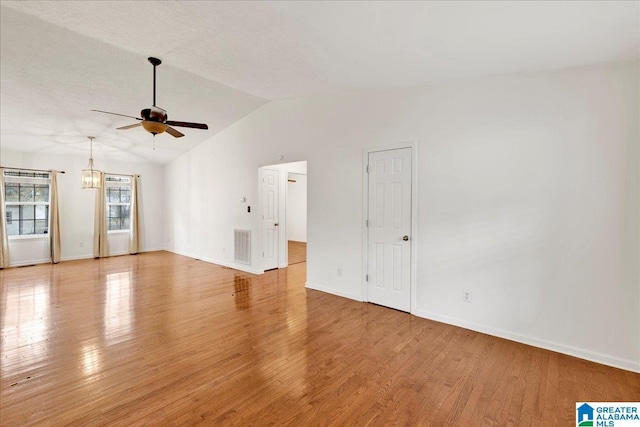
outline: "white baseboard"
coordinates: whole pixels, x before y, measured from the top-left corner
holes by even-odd
[[[129,255],[129,252],[127,251],[123,251],[121,252],[117,252],[109,253],[109,256],[116,256]]]
[[[70,256],[62,257],[61,256],[61,261],[69,261],[85,259],[91,259],[95,257],[92,255],[82,255],[80,256],[74,256],[68,257]]]
[[[634,372],[640,373],[640,363],[630,360],[623,359],[586,350],[550,341],[540,339],[523,335],[513,332],[486,326],[462,320],[425,311],[415,310],[412,314],[427,319],[436,321],[509,340],[556,352],[602,364]]]
[[[51,259],[47,258],[46,259],[25,261],[10,265],[10,267],[18,267],[30,265],[42,264],[46,264],[51,263]],[[60,258],[60,262],[69,261],[79,260],[86,259],[92,259],[95,257],[91,254],[83,254],[85,255],[73,256],[64,256]],[[128,255],[128,252],[124,252],[122,253],[114,253],[108,255],[113,256]]]
[[[140,251],[140,253],[149,252],[164,251],[165,249],[161,247],[157,248],[146,248]]]
[[[173,253],[195,259],[222,266],[231,268],[237,270],[257,275],[264,274],[264,271],[256,269],[250,266],[213,259],[212,258],[202,257],[192,254],[174,250],[164,249],[165,251]]]
[[[93,254],[83,254],[85,255],[73,256],[65,256],[61,257],[61,261],[69,261],[87,259],[94,259]],[[140,251],[139,254],[149,252],[164,251],[164,248],[151,248],[145,249]],[[112,253],[108,256],[116,256],[129,255],[129,252],[123,252],[121,253]],[[47,263],[51,261],[47,259],[45,262]]]
[[[316,290],[343,297],[354,300],[359,302],[363,302],[363,299],[361,295],[352,294],[343,292],[332,288],[328,288],[315,284],[309,282],[305,282],[305,287],[309,289]]]
[[[15,263],[10,263],[10,267],[21,267],[39,264],[51,263],[51,260],[48,258],[44,259],[36,260],[31,260]]]

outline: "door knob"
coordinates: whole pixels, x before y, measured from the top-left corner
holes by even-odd
[[[406,236],[403,236],[402,240],[404,241],[408,241],[409,240],[409,236],[408,235],[404,235]]]
[[[274,226],[277,227],[280,225],[278,223],[274,223]]]

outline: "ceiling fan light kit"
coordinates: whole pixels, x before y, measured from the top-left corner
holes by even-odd
[[[94,169],[94,163],[92,153],[92,144],[94,137],[90,136],[89,138],[90,142],[90,156],[89,161],[88,168],[82,170],[82,189],[97,189],[101,188],[101,181],[100,177],[101,171]]]
[[[142,121],[142,126],[145,130],[154,135],[163,133],[166,129],[167,131],[168,126],[163,123],[159,122],[149,121]]]
[[[154,135],[166,132],[171,135],[177,138],[184,136],[183,134],[172,127],[173,126],[184,127],[207,130],[208,126],[202,123],[198,123],[175,121],[168,121],[168,116],[165,110],[156,106],[156,67],[162,63],[160,59],[153,57],[149,57],[148,60],[153,66],[153,104],[151,108],[141,110],[141,118],[126,115],[99,110],[92,110],[92,111],[109,114],[127,117],[140,121],[139,123],[123,126],[116,129],[121,130],[125,130],[141,126],[147,131]]]

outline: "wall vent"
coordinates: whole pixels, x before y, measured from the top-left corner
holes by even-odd
[[[246,264],[251,264],[251,230],[234,229],[234,261],[239,263]]]

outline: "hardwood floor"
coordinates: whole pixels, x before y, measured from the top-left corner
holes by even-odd
[[[640,400],[640,375],[408,315],[408,314],[304,288],[306,262],[256,276],[165,252],[136,255],[7,269],[0,272],[1,309],[0,424],[4,426],[46,425],[121,426],[144,425],[297,425],[552,426],[575,426],[575,402]]]
[[[306,242],[288,241],[288,264],[290,265],[299,263],[306,262]]]

